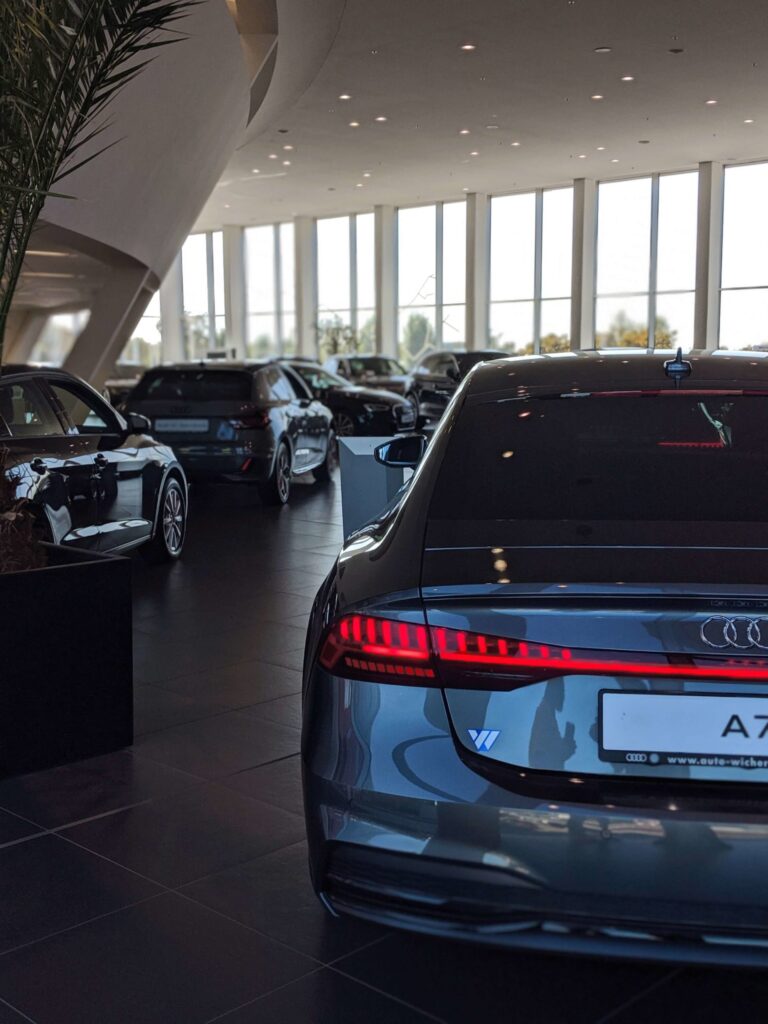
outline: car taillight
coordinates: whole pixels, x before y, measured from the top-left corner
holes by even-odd
[[[270,420],[269,413],[265,411],[261,411],[256,413],[241,416],[237,418],[230,419],[230,425],[236,429],[263,429],[269,426]]]
[[[500,637],[494,635],[409,623],[377,617],[352,614],[337,620],[328,631],[320,653],[320,663],[326,669],[340,675],[385,681],[486,689],[509,689],[532,682],[563,675],[591,675],[768,681],[768,657],[727,658],[718,656],[672,653],[622,652],[578,649]],[[487,675],[497,675],[491,682]]]
[[[373,676],[393,681],[430,680],[435,678],[427,626],[423,625],[355,614],[342,617],[333,624],[326,637],[320,655],[320,662],[324,668],[337,674]]]

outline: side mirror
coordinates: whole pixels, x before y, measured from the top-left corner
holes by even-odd
[[[427,447],[427,438],[422,434],[410,434],[395,438],[377,447],[374,451],[374,456],[377,462],[390,468],[412,468],[418,465]]]
[[[150,433],[152,428],[150,420],[144,416],[139,414],[128,412],[125,417],[128,425],[129,432],[133,434],[146,434]]]

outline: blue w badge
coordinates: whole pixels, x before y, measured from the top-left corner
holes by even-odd
[[[495,742],[500,735],[500,731],[490,730],[482,730],[468,729],[469,736],[478,751],[490,751]]]

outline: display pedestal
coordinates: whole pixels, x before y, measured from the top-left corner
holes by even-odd
[[[345,538],[363,526],[378,514],[395,495],[404,482],[404,470],[383,466],[375,460],[373,452],[379,446],[392,438],[386,437],[345,437],[339,439],[339,447],[342,499],[343,530]]]
[[[48,545],[49,564],[46,568],[0,575],[0,652],[0,777],[18,774],[113,751],[133,743],[133,697],[131,561],[125,558]]]

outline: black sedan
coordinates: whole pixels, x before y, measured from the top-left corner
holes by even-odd
[[[388,436],[397,432],[411,429],[416,423],[411,405],[400,396],[384,390],[356,386],[343,378],[326,370],[318,364],[303,360],[285,360],[283,366],[291,377],[299,376],[315,397],[324,403],[332,412],[334,430],[337,436]]]
[[[264,502],[283,505],[289,498],[291,477],[313,472],[316,480],[328,481],[336,457],[331,412],[317,400],[299,378],[287,375],[276,361],[259,361],[198,363],[170,365],[148,371],[132,392],[127,402],[131,410],[150,417],[155,434],[172,445],[190,477],[217,478],[255,483]]]
[[[502,358],[509,354],[498,350],[487,349],[468,352],[456,351],[436,351],[423,356],[412,370],[406,386],[406,398],[411,404],[418,421],[423,422],[439,419],[460,383],[471,369],[480,362]]]
[[[398,394],[404,394],[408,374],[402,364],[395,359],[387,356],[367,354],[343,354],[329,357],[324,364],[325,369],[341,376],[352,383],[375,388],[382,388]]]
[[[188,496],[186,477],[171,448],[148,436],[150,425],[144,417],[132,414],[124,418],[83,381],[60,370],[7,366],[0,377],[0,447],[6,450],[5,471],[16,484],[16,496],[32,505],[45,535],[52,542],[101,551],[120,552],[142,545],[145,553],[156,560],[176,559],[182,552],[186,530]]]

